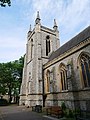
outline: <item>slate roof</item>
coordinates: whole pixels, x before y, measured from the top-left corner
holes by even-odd
[[[90,26],[88,26],[88,27],[77,35],[69,41],[62,46],[50,55],[49,60],[50,61],[64,53],[72,48],[85,40],[90,37]]]

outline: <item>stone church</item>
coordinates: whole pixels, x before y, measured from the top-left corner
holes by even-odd
[[[26,52],[24,60],[23,77],[21,86],[20,99],[20,105],[32,106],[39,105],[48,106],[52,106],[56,105],[60,106],[62,102],[66,102],[65,103],[68,108],[74,108],[79,107],[82,109],[90,109],[90,26],[88,27],[73,38],[66,43],[64,45],[60,46],[59,34],[58,27],[55,20],[54,21],[53,29],[48,28],[44,26],[41,24],[41,20],[39,14],[39,12],[37,12],[37,16],[35,22],[35,26],[33,30],[31,30],[31,25],[27,36]]]

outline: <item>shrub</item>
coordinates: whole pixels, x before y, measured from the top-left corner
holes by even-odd
[[[70,109],[66,109],[64,112],[64,116],[68,118],[73,118],[74,116],[73,110]]]
[[[62,110],[66,111],[64,110],[66,110],[66,106],[64,102],[62,102],[61,105]]]
[[[71,119],[74,115],[73,111],[69,109],[69,116]]]
[[[5,99],[0,99],[0,106],[4,106],[8,105],[8,101]]]

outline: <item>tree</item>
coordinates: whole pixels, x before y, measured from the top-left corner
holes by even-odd
[[[1,7],[5,7],[6,5],[11,6],[11,0],[0,0],[0,5]]]
[[[15,99],[18,95],[19,95],[21,82],[22,80],[22,73],[24,61],[24,58],[22,57],[18,60],[16,60],[12,62],[2,63],[0,63],[0,94],[3,95],[8,94],[9,96],[9,101],[11,104],[12,97],[13,95]]]
[[[13,76],[15,81],[14,88],[14,95],[17,96],[18,96],[18,95],[20,92],[20,88],[22,80],[22,75],[24,62],[24,57],[22,57],[18,60],[15,60],[13,63],[13,67],[15,68],[13,72]]]
[[[2,90],[4,90],[2,94],[6,92],[8,92],[8,93],[10,97],[9,98],[9,103],[11,100],[11,91],[13,78],[12,75],[12,66],[11,62],[6,63],[0,64],[0,81],[2,86],[0,87],[5,89]]]

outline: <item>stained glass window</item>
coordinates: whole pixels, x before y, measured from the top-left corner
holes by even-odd
[[[86,54],[82,54],[80,58],[80,63],[81,67],[82,75],[84,86],[85,87],[90,87],[90,57]]]

